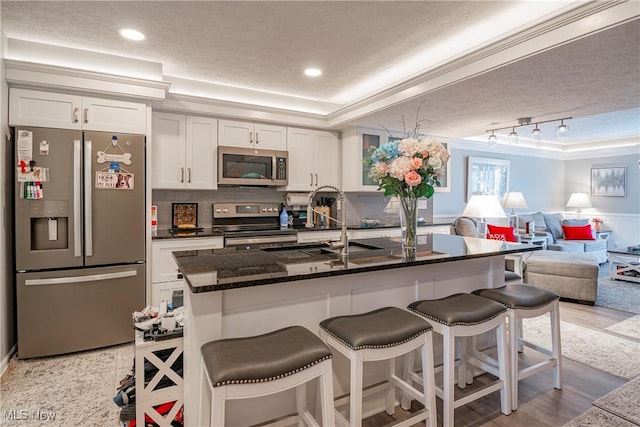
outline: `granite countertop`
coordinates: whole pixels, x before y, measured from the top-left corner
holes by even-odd
[[[191,238],[200,237],[223,237],[223,233],[219,231],[215,231],[210,227],[206,228],[197,229],[197,231],[189,230],[181,230],[165,229],[159,230],[152,234],[152,239],[156,240],[165,239]]]
[[[401,245],[399,239],[383,238],[349,240],[350,250],[348,259],[344,263],[339,256],[339,250],[333,250],[323,244],[295,244],[285,247],[246,250],[233,248],[184,251],[174,252],[174,257],[192,292],[198,293],[272,284],[276,283],[374,271],[477,258],[521,252],[540,250],[541,246],[440,234],[431,234],[424,236],[427,242],[419,242],[416,261],[404,261],[401,256]]]

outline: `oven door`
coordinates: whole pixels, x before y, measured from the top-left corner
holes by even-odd
[[[280,186],[287,185],[288,181],[287,176],[288,165],[287,152],[271,150],[258,150],[242,148],[220,146],[218,149],[218,184],[227,185],[270,186]]]

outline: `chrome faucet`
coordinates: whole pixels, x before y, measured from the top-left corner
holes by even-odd
[[[347,227],[346,212],[346,198],[344,193],[337,187],[329,185],[325,185],[317,188],[309,194],[309,199],[307,209],[307,217],[306,228],[314,228],[313,217],[313,213],[316,213],[327,218],[327,221],[332,220],[341,225],[341,236],[339,242],[327,242],[332,249],[340,249],[340,255],[344,260],[348,255]],[[341,219],[339,220],[335,219],[323,212],[313,209],[313,200],[317,193],[324,190],[331,190],[337,192],[339,197],[338,200],[339,203],[338,208],[341,212]]]

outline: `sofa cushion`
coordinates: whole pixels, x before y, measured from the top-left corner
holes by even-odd
[[[582,241],[584,244],[585,252],[589,252],[601,250],[606,250],[607,248],[607,240],[603,239],[596,239],[594,240],[586,240]]]
[[[543,214],[540,212],[534,212],[536,213],[522,214],[518,214],[519,220],[519,227],[524,229],[527,222],[535,221],[536,229],[546,230],[546,226]]]
[[[501,240],[512,242],[518,242],[515,236],[513,227],[507,226],[509,227],[487,224],[488,231],[487,236],[488,239]]]
[[[466,217],[460,217],[455,220],[454,225],[456,235],[476,237],[477,233],[477,227],[476,222],[474,219]]]
[[[566,219],[562,221],[562,224],[572,226],[582,226],[587,225],[589,224],[589,220],[585,218],[586,219]]]
[[[564,232],[564,236],[565,240],[595,240],[593,234],[589,225],[579,226],[571,226],[562,224],[562,227]]]
[[[560,213],[555,213],[551,214],[543,214],[544,220],[545,220],[545,224],[551,235],[554,243],[559,239],[563,238],[563,231],[562,227],[563,219],[563,215]]]

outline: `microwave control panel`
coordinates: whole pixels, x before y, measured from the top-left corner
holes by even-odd
[[[276,157],[276,180],[287,180],[287,161],[286,157]]]

